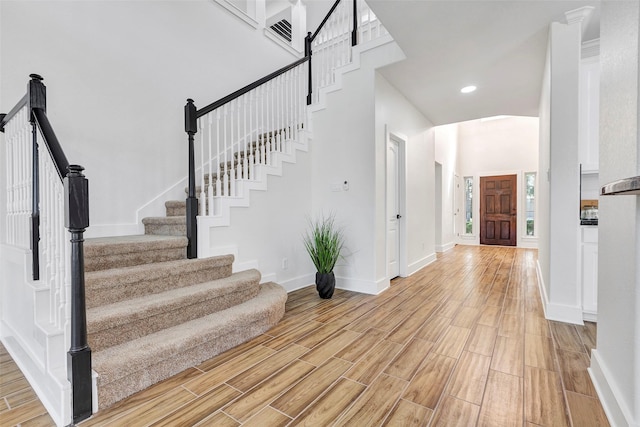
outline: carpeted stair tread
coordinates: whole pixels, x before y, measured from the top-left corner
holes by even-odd
[[[127,299],[165,291],[174,288],[182,287],[230,276],[232,271],[233,255],[224,255],[215,257],[196,259],[185,259],[133,266],[116,269],[104,270],[85,273],[86,300],[87,308],[110,304]]]
[[[86,239],[84,244],[85,264],[85,271],[88,272],[113,268],[122,267],[181,259],[186,258],[187,237],[150,235],[132,235],[127,236],[92,238]]]
[[[145,229],[145,234],[176,236],[186,236],[186,216],[171,216],[169,217],[149,217],[141,219]]]
[[[98,374],[98,400],[100,408],[104,408],[138,391],[191,367],[263,333],[276,324],[282,318],[287,297],[286,291],[280,286],[274,283],[268,283],[261,286],[257,297],[238,305],[128,342],[93,353],[93,368]]]
[[[115,345],[121,344],[126,341],[136,339],[148,334],[240,304],[256,296],[259,290],[260,274],[257,270],[247,270],[224,278],[135,298],[116,303],[92,308],[87,311],[87,322],[90,346],[94,352]]]

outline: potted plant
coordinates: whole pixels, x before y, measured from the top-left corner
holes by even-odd
[[[331,215],[317,220],[309,220],[309,226],[310,228],[304,236],[304,245],[312,260],[317,270],[315,284],[320,297],[324,299],[328,299],[332,297],[335,289],[335,277],[333,269],[338,259],[344,243],[344,239],[342,231],[335,226],[335,216]]]

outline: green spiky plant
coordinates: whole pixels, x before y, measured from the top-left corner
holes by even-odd
[[[335,216],[331,215],[327,217],[323,215],[320,219],[314,220],[309,219],[309,229],[304,236],[304,245],[312,260],[318,272],[322,274],[331,273],[336,263],[340,257],[344,242],[344,237],[342,231],[335,226]]]

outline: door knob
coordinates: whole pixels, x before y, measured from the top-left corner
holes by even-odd
[[[397,219],[400,219],[401,217],[400,213],[399,215],[398,213],[396,216]]]

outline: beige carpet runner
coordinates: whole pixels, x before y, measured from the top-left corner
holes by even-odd
[[[85,244],[85,270],[88,338],[92,353],[93,368],[98,374],[97,384],[99,409],[103,409],[137,392],[259,335],[273,326],[282,318],[287,297],[286,290],[274,283],[260,284],[260,272],[252,270],[232,274],[233,255],[186,260],[186,248],[184,202],[166,202],[167,216],[160,218],[144,218],[146,235],[88,239]]]

